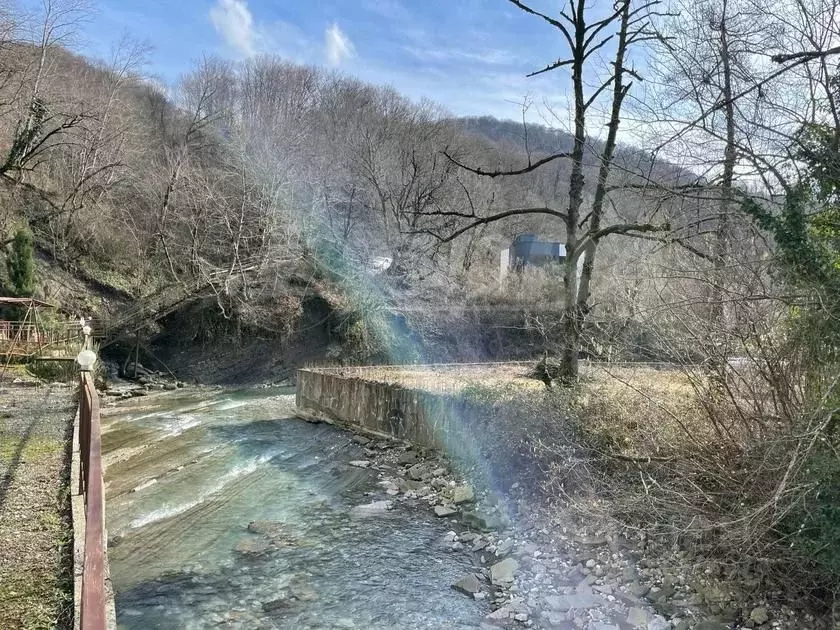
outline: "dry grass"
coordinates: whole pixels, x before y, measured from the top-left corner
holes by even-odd
[[[628,367],[588,364],[583,372],[584,378],[574,398],[573,408],[582,423],[581,429],[597,437],[615,453],[630,457],[669,457],[686,449],[708,444],[717,439],[717,434],[710,422],[698,397],[696,376],[678,368]]]
[[[581,372],[581,383],[572,396],[563,396],[584,425],[580,428],[602,440],[618,453],[629,456],[659,456],[701,443],[708,444],[718,437],[698,399],[697,375],[675,367],[661,366],[611,364],[583,362]],[[436,393],[456,395],[471,391],[482,390],[492,394],[494,400],[509,398],[513,395],[539,395],[546,391],[544,384],[531,375],[537,361],[498,363],[344,367],[319,369],[343,376]]]
[[[715,439],[716,435],[699,403],[695,376],[673,367],[627,366],[589,362],[583,362],[581,373],[581,382],[570,402],[585,421],[587,430],[610,438],[614,445],[627,455],[657,455],[685,441],[689,435],[695,440],[706,442]],[[498,400],[511,392],[540,394],[545,391],[544,383],[530,376],[537,361],[500,363],[319,368],[343,376],[437,393],[457,394],[476,389],[493,390]]]
[[[709,419],[708,410],[701,402],[706,380],[698,370],[664,365],[636,365],[583,362],[581,366],[581,382],[572,394],[564,396],[582,423],[582,429],[601,438],[619,453],[629,456],[661,456],[701,445],[709,445],[721,437]],[[525,362],[312,368],[346,377],[432,392],[455,395],[478,389],[495,392],[494,399],[508,398],[511,393],[538,395],[546,391],[542,382],[531,376],[537,361]]]
[[[349,367],[333,368],[314,368],[323,371],[350,378],[358,378],[368,381],[389,384],[436,393],[457,394],[474,387],[500,388],[514,387],[518,389],[531,390],[544,389],[542,383],[528,376],[536,362],[514,362],[493,364],[453,364]]]

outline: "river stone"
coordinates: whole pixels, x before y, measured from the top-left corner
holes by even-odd
[[[262,606],[263,611],[269,613],[284,610],[290,607],[291,603],[288,599],[284,598],[280,598],[263,603]]]
[[[627,566],[622,569],[622,577],[626,582],[631,583],[638,580],[638,574],[635,568],[631,566]]]
[[[490,578],[492,583],[496,585],[507,584],[513,582],[515,574],[518,568],[518,563],[513,558],[507,558],[491,566],[490,571]]]
[[[262,520],[250,522],[247,528],[249,532],[263,536],[275,547],[286,547],[299,545],[300,541],[293,535],[287,531],[287,526],[281,522]],[[239,543],[246,547],[253,547],[258,543],[248,543],[244,540]],[[261,551],[243,551],[245,553],[261,553]],[[242,551],[241,549],[236,550]]]
[[[571,627],[569,624],[568,616],[566,614],[554,611],[551,611],[543,614],[543,619],[545,623],[547,623],[549,628],[556,628],[559,630],[566,630]]]
[[[392,508],[393,504],[392,501],[386,500],[382,500],[380,501],[375,501],[368,504],[360,505],[356,506],[351,509],[351,515],[360,516],[371,516],[379,514],[383,514]]]
[[[416,492],[420,490],[423,486],[422,482],[399,478],[397,482],[400,491],[405,492],[413,491]]]
[[[474,501],[474,492],[472,487],[468,485],[464,485],[462,486],[456,486],[453,490],[453,502],[457,505]]]
[[[456,509],[452,507],[437,505],[434,509],[435,515],[442,518],[447,517],[453,515],[457,513]]]
[[[430,476],[430,474],[426,466],[422,463],[418,463],[410,467],[406,472],[407,477],[412,480],[421,481],[425,479]]]
[[[397,484],[390,480],[383,480],[379,482],[378,481],[378,485],[383,488],[388,495],[393,496],[399,494],[400,490]]]
[[[462,517],[463,522],[467,527],[472,527],[486,531],[491,531],[504,529],[509,523],[507,519],[494,514],[476,510],[474,511],[465,512]]]
[[[508,606],[503,606],[487,615],[486,615],[485,619],[492,621],[505,621],[511,618],[512,615],[514,614],[512,608]]]
[[[566,612],[570,610],[587,609],[595,608],[602,605],[606,605],[606,600],[591,593],[582,592],[584,593],[577,593],[560,596],[548,596],[544,599],[551,609],[560,612]]]
[[[234,547],[234,551],[248,555],[258,555],[263,554],[273,549],[274,547],[268,540],[257,538],[245,538],[236,543]]]
[[[751,611],[750,616],[750,620],[756,624],[761,625],[769,621],[769,615],[766,607],[756,607]]]
[[[407,450],[400,454],[397,459],[397,463],[403,465],[407,465],[416,463],[418,459],[418,453],[413,450]]]
[[[566,601],[563,597],[556,595],[546,595],[543,599],[550,610],[554,611],[563,612],[567,611],[570,608],[566,605]]]
[[[513,547],[514,541],[510,538],[498,543],[495,553],[496,557],[503,557],[509,554]]]
[[[279,522],[264,520],[256,520],[248,522],[247,530],[252,533],[264,535],[270,537],[280,536],[283,532],[284,527],[283,523]]]
[[[636,607],[631,607],[628,613],[627,622],[635,628],[645,629],[647,627],[648,617],[647,612],[640,608]]]
[[[471,596],[481,591],[482,584],[474,574],[468,574],[460,579],[452,585],[452,588],[469,596]]]
[[[354,467],[361,468],[368,468],[371,464],[372,463],[368,460],[354,460],[349,462],[349,465]]]
[[[672,624],[667,620],[663,617],[659,615],[655,615],[648,620],[647,630],[672,630]]]
[[[704,601],[710,604],[723,602],[729,599],[728,595],[718,584],[712,584],[704,588],[700,587],[698,590]]]
[[[317,600],[318,596],[314,589],[309,584],[294,584],[290,587],[289,591],[292,596],[299,601],[304,602],[309,602]]]

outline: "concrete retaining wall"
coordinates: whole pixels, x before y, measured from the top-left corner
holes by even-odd
[[[333,373],[328,370],[304,369],[298,371],[296,401],[298,408],[343,423],[410,441],[418,446],[446,450],[452,455],[458,455],[453,450],[461,441],[465,429],[464,420],[467,415],[463,401],[450,395],[432,393],[391,384],[367,381],[360,378]]]
[[[522,430],[522,409],[509,409],[506,402],[485,398],[477,390],[472,396],[462,388],[449,392],[434,392],[364,379],[382,373],[382,368],[311,368],[298,370],[296,402],[302,417],[314,416],[367,432],[387,435],[409,441],[417,446],[444,451],[456,464],[465,466],[474,481],[486,487],[504,490],[515,482],[537,488],[551,459],[542,446],[541,415],[528,422],[529,430]]]

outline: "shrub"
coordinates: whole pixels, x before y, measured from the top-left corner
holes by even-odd
[[[69,382],[74,380],[78,372],[74,362],[65,361],[35,360],[27,365],[27,371],[37,378],[47,382]]]
[[[15,234],[6,261],[10,287],[16,297],[29,297],[34,293],[35,283],[34,250],[34,243],[32,233],[26,228],[20,228]]]

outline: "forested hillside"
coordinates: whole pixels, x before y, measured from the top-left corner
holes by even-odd
[[[329,295],[337,304],[345,300],[343,285],[357,284],[358,277],[376,277],[375,298],[396,306],[419,297],[432,306],[454,298],[465,305],[477,300],[554,303],[559,296],[539,277],[523,290],[498,287],[498,253],[517,233],[534,232],[546,238],[564,239],[564,224],[538,214],[514,215],[447,242],[441,240],[464,219],[500,208],[564,206],[569,164],[560,160],[524,177],[489,180],[459,167],[455,161],[486,168],[504,168],[544,157],[570,137],[543,127],[485,119],[453,119],[433,103],[412,103],[390,89],[375,87],[328,72],[265,56],[238,64],[207,58],[170,93],[141,76],[142,50],[126,45],[109,64],[83,59],[54,42],[21,44],[9,39],[0,52],[10,68],[5,78],[2,129],[4,142],[2,231],[10,241],[19,228],[33,231],[39,252],[52,264],[110,292],[118,300],[108,306],[65,291],[41,272],[34,293],[87,311],[126,309],[131,302],[166,291],[211,297],[220,316],[280,334],[294,329],[305,296]],[[682,213],[679,205],[648,202],[633,193],[615,215],[641,217],[653,209],[662,216]],[[651,165],[627,150],[621,181],[647,181]],[[591,194],[598,162],[592,152],[586,189]],[[384,257],[393,261],[385,274],[374,263]],[[525,133],[533,140],[528,146],[514,137]]]
[[[549,346],[557,339],[571,339],[565,356],[577,355],[578,340],[594,355],[671,358],[696,347],[690,322],[740,327],[731,296],[750,294],[769,281],[769,237],[746,212],[736,212],[735,200],[747,197],[776,213],[781,170],[753,140],[753,154],[738,134],[756,128],[733,116],[734,136],[722,146],[718,105],[673,139],[644,149],[628,143],[643,141],[648,130],[664,130],[666,121],[652,117],[621,142],[617,132],[624,92],[613,95],[613,116],[587,128],[555,128],[484,118],[457,119],[433,102],[412,102],[389,88],[370,85],[332,71],[297,65],[273,56],[254,56],[239,62],[206,56],[174,86],[164,87],[144,76],[144,49],[125,40],[107,63],[79,57],[66,47],[80,8],[49,3],[32,38],[10,17],[0,51],[3,67],[0,145],[3,202],[0,229],[9,246],[17,232],[31,230],[42,265],[32,291],[78,311],[124,313],[140,302],[151,319],[200,298],[203,312],[185,338],[206,338],[215,326],[293,336],[310,298],[338,312],[342,335],[361,338],[369,351],[384,333],[380,314],[392,309],[435,312],[448,306],[493,305],[544,313],[526,324]],[[537,270],[499,282],[499,251],[523,231],[566,242],[572,255],[563,269]],[[656,98],[665,99],[676,69],[662,52]],[[583,116],[622,79],[608,74],[601,88],[580,104]],[[702,88],[698,108],[714,98]],[[693,102],[677,100],[689,119]],[[650,16],[643,28],[665,28]],[[6,273],[5,292],[17,292]]]

